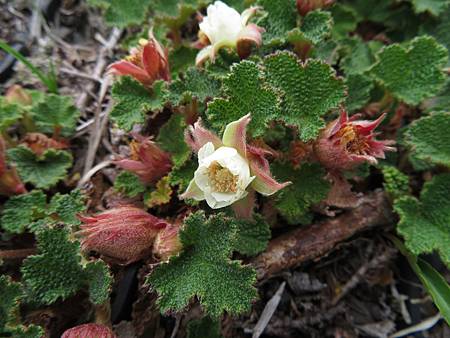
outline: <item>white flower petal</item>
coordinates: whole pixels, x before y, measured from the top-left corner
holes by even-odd
[[[199,149],[198,154],[198,158],[200,164],[205,158],[206,158],[210,156],[214,153],[215,148],[212,142],[208,142]]]

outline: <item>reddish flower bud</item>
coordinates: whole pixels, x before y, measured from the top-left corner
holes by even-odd
[[[304,16],[311,11],[318,9],[327,7],[334,3],[334,0],[298,0],[296,1],[297,5],[297,8],[300,15]]]
[[[19,85],[12,85],[7,91],[5,95],[6,102],[14,104],[27,105],[31,105],[32,103],[32,97]]]
[[[118,260],[124,264],[128,264],[138,260],[144,257],[151,252],[151,247],[159,231],[169,225],[165,221],[154,216],[134,206],[122,206],[104,212],[91,217],[78,217],[84,223],[77,233],[81,238],[82,249],[86,251],[91,250],[97,251],[101,254]]]
[[[90,324],[85,324],[74,327],[65,331],[61,337],[62,338],[114,338],[118,337],[107,327],[99,324],[89,323]]]
[[[375,139],[376,133],[374,133],[375,128],[381,123],[386,114],[381,115],[377,120],[373,121],[356,120],[357,116],[355,115],[349,118],[346,111],[342,111],[340,117],[331,123],[322,131],[314,145],[315,154],[322,165],[329,169],[340,170],[350,170],[365,162],[373,164],[377,164],[377,158],[385,158],[384,151],[395,151],[395,147],[389,147],[395,142],[390,140],[380,141]]]
[[[122,159],[114,162],[116,165],[125,170],[135,173],[141,180],[144,184],[153,184],[166,175],[170,170],[172,165],[171,164],[170,155],[162,150],[153,142],[148,138],[143,137],[139,135],[134,135],[135,140],[130,145],[132,154],[131,155],[131,159]]]
[[[122,60],[111,64],[108,68],[109,74],[124,75],[128,75],[133,77],[144,85],[147,86],[151,86],[155,80],[162,79],[160,80],[170,81],[170,75],[167,50],[163,48],[155,38],[151,29],[149,32],[149,39],[140,39],[138,46],[130,50],[130,55]]]
[[[6,162],[6,146],[4,140],[0,135],[0,195],[10,196],[12,195],[25,193],[26,190],[14,167],[10,167]]]
[[[69,145],[67,141],[63,140],[57,140],[50,138],[45,135],[41,133],[27,133],[21,142],[32,150],[35,154],[39,156],[43,154],[45,150],[50,149],[66,149]]]
[[[156,237],[153,248],[153,253],[157,256],[161,258],[161,260],[167,261],[171,256],[178,254],[182,250],[182,245],[179,236],[180,224],[175,224],[173,225],[169,225],[163,229],[159,231]]]

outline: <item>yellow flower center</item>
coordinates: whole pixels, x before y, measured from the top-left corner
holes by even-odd
[[[351,125],[347,125],[338,132],[337,135],[340,139],[341,146],[345,147],[348,152],[355,154],[366,154],[368,149],[369,149],[369,145],[368,145],[365,137],[359,135],[355,127]]]
[[[228,169],[223,167],[216,161],[211,163],[208,169],[208,176],[213,187],[215,191],[223,193],[235,193],[237,190],[237,186],[238,176],[232,174]]]

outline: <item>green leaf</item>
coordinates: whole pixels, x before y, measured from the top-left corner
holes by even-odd
[[[4,327],[13,322],[17,315],[19,301],[22,296],[22,291],[21,284],[12,281],[8,276],[4,275],[0,275],[0,292],[1,296],[0,309],[0,333],[3,333]]]
[[[401,172],[396,167],[390,166],[383,166],[382,170],[384,181],[383,186],[385,190],[393,200],[400,198],[400,197],[408,195],[410,191],[409,186],[409,177]]]
[[[169,175],[169,179],[171,186],[178,186],[180,192],[184,192],[187,188],[194,175],[195,170],[197,169],[197,165],[196,160],[190,160],[185,163],[182,167],[172,169]]]
[[[24,325],[18,325],[8,330],[8,333],[12,336],[10,337],[19,338],[40,338],[44,337],[45,330],[40,327],[41,326],[34,325],[22,326]]]
[[[61,96],[53,94],[49,94],[32,106],[31,111],[33,119],[41,132],[51,134],[55,132],[55,130],[60,130],[61,136],[71,136],[75,130],[77,120],[78,120],[80,113],[72,103],[72,98],[65,96]]]
[[[141,181],[138,176],[131,172],[125,171],[121,171],[117,176],[114,182],[114,186],[115,190],[125,194],[130,197],[134,197],[140,194],[145,192],[146,189],[144,185]]]
[[[219,80],[210,75],[205,71],[192,66],[185,72],[183,77],[171,82],[168,89],[167,100],[171,102],[175,106],[190,103],[194,98],[203,103],[206,99],[215,97],[219,95],[221,84]]]
[[[304,18],[301,26],[301,30],[304,35],[311,43],[316,44],[320,42],[330,35],[333,24],[333,20],[330,12],[326,11],[316,10],[308,13]]]
[[[18,147],[10,149],[7,152],[9,160],[13,162],[16,165],[19,175],[24,182],[31,183],[38,188],[46,189],[54,185],[67,175],[67,170],[72,166],[72,155],[68,152],[63,150],[47,149],[41,156],[37,156],[32,150],[25,146],[18,146]]]
[[[211,2],[208,0],[151,0],[151,6],[154,11],[154,17],[166,24],[168,26],[174,28],[178,28],[186,22],[196,10]]]
[[[46,205],[46,196],[41,190],[35,190],[29,193],[11,197],[5,204],[2,213],[1,224],[3,229],[11,233],[23,233],[28,228],[29,224],[41,217],[45,213]]]
[[[450,325],[450,287],[444,277],[428,263],[424,260],[416,256],[411,254],[399,239],[392,237],[392,239],[397,247],[408,260],[411,266],[431,296],[433,301],[448,324]]]
[[[343,81],[337,78],[333,69],[328,65],[320,61],[311,59],[304,63],[301,63],[294,54],[287,52],[278,52],[265,58],[266,74],[266,78],[268,82],[284,93],[284,97],[280,119],[289,125],[293,125],[299,128],[300,136],[303,141],[307,141],[317,137],[320,129],[324,127],[323,115],[335,108],[344,100],[345,92]]]
[[[448,111],[450,106],[450,78],[447,80],[445,85],[441,92],[436,96],[435,96],[424,102],[423,107],[429,112]]]
[[[7,102],[6,101],[3,97],[0,97],[0,132],[6,131],[6,129],[10,127],[12,125],[22,117],[24,111],[23,110],[19,105],[15,104],[11,104]]]
[[[50,215],[57,216],[58,220],[59,221],[69,225],[77,225],[81,223],[76,216],[86,210],[85,201],[86,197],[82,194],[80,190],[74,190],[67,194],[62,194],[58,193],[53,196],[46,212],[50,217]]]
[[[430,116],[420,118],[409,125],[405,135],[405,142],[412,150],[415,157],[421,160],[450,167],[450,135],[447,130],[450,130],[450,113],[435,113]]]
[[[269,0],[259,0],[258,5],[262,6],[267,13],[258,23],[258,25],[264,28],[263,38],[264,44],[280,44],[284,43],[287,33],[297,26],[297,11],[295,3],[295,0],[281,0],[277,1]]]
[[[345,39],[342,43],[343,52],[345,52],[345,55],[342,59],[340,63],[341,68],[343,69],[346,75],[362,74],[369,70],[372,65],[376,60],[372,49],[379,47],[373,43],[365,43],[359,38],[352,37],[352,38]]]
[[[330,10],[332,14],[334,24],[333,29],[332,35],[337,38],[341,38],[346,37],[348,33],[352,32],[357,29],[358,19],[358,14],[352,6],[346,5],[339,2],[333,5]]]
[[[271,232],[269,224],[259,215],[255,215],[255,220],[236,220],[236,224],[238,229],[236,242],[235,246],[235,250],[244,255],[253,256],[265,250],[271,237]]]
[[[97,304],[102,304],[106,302],[109,298],[110,293],[113,281],[113,277],[110,272],[108,265],[104,261],[100,260],[96,260],[87,264],[85,268],[85,273],[87,278],[87,282],[89,286],[89,297],[92,303]]]
[[[449,6],[450,2],[446,0],[411,0],[412,3],[414,8],[415,12],[419,14],[424,12],[428,12],[433,15],[438,16]]]
[[[172,191],[169,180],[169,176],[165,176],[159,180],[156,184],[155,189],[147,194],[144,199],[147,206],[151,208],[152,207],[166,204],[170,202],[173,191]]]
[[[129,0],[125,1],[121,0],[108,0],[109,5],[105,14],[105,19],[106,23],[110,26],[116,26],[122,28],[132,25],[136,25],[141,24],[145,20],[147,12],[148,12],[149,6],[152,1],[148,0]]]
[[[371,97],[370,93],[374,87],[374,83],[372,79],[365,75],[357,74],[347,76],[345,83],[347,87],[348,91],[348,95],[346,99],[346,109],[350,112],[363,108],[369,101]]]
[[[111,112],[111,119],[122,129],[129,131],[133,128],[134,124],[144,123],[146,114],[151,108],[152,97],[150,91],[147,89],[137,81],[127,76],[122,76],[118,81],[114,82],[112,89],[112,96],[115,101],[115,104]]]
[[[194,320],[189,322],[187,328],[188,333],[187,334],[187,338],[222,338],[222,335],[220,333],[220,321],[212,318],[208,316],[206,316],[199,320]]]
[[[22,280],[24,284],[30,301],[32,301],[43,304],[50,304],[60,299],[65,299],[74,294],[83,285],[84,279],[83,269],[80,264],[81,258],[79,254],[79,243],[69,241],[69,232],[64,228],[46,228],[36,234],[39,254],[27,257],[24,261],[21,269],[22,275]]]
[[[300,169],[293,169],[290,165],[277,163],[273,168],[275,176],[281,181],[292,181],[291,185],[283,189],[278,195],[275,205],[283,217],[291,224],[307,223],[311,221],[308,214],[309,208],[313,205],[325,199],[330,188],[329,182],[324,179],[325,175],[325,170],[317,164],[306,163],[302,165]]]
[[[426,36],[416,38],[404,46],[397,44],[393,44],[382,49],[378,54],[378,61],[371,70],[372,75],[393,95],[400,100],[412,105],[417,105],[425,99],[437,94],[440,90],[445,82],[446,77],[443,71],[443,67],[447,64],[447,51],[444,46],[438,44],[434,38]]]
[[[450,6],[448,6],[446,10],[439,16],[438,22],[434,22],[425,29],[426,33],[432,35],[436,40],[447,48],[447,50],[450,50]],[[447,68],[450,64],[450,62],[447,62]]]
[[[442,174],[435,177],[430,181],[425,184],[420,196],[420,201],[414,197],[405,196],[395,201],[394,208],[400,216],[400,220],[397,227],[397,231],[405,238],[405,245],[413,254],[418,255],[422,253],[429,253],[434,250],[438,251],[443,261],[450,267],[450,197],[448,192],[450,191],[450,174]]]
[[[171,51],[169,54],[169,61],[171,73],[173,78],[178,78],[179,74],[186,71],[191,65],[195,64],[195,60],[198,50],[191,48],[187,46],[181,46],[176,49]]]
[[[172,257],[168,263],[162,263],[149,275],[147,281],[159,294],[158,304],[163,312],[174,310],[180,310],[187,306],[191,298],[196,296],[208,314],[217,318],[225,311],[230,314],[239,314],[249,310],[252,302],[258,294],[252,284],[256,281],[256,272],[248,266],[242,266],[239,261],[229,259],[235,244],[237,229],[233,222],[222,214],[216,214],[207,219],[201,211],[186,217],[184,229],[180,232],[180,239],[183,245],[183,252],[178,256]]]
[[[191,154],[191,150],[190,149],[184,140],[184,130],[186,129],[185,116],[181,114],[174,113],[166,123],[160,128],[157,140],[162,149],[171,154],[171,158],[173,165],[177,168],[183,165],[189,158]]]
[[[267,128],[268,122],[277,118],[281,115],[279,100],[276,93],[262,81],[260,72],[257,64],[250,61],[243,61],[238,64],[233,65],[230,73],[223,81],[226,98],[217,98],[208,104],[208,108],[206,114],[209,122],[215,130],[221,133],[229,122],[234,122],[250,112],[252,119],[248,127],[249,132],[255,136],[262,136]]]

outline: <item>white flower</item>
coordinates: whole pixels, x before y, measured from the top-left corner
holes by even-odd
[[[261,36],[262,28],[252,24],[248,24],[249,19],[256,11],[255,7],[248,8],[241,14],[221,1],[217,1],[207,7],[207,14],[199,25],[200,33],[206,35],[209,41],[210,45],[204,47],[198,54],[196,60],[196,64],[200,64],[208,58],[214,59],[215,55],[220,48],[225,47],[237,48],[239,54],[246,53],[244,50],[239,53],[239,46],[240,42],[252,42],[257,45],[261,45]],[[248,44],[242,44],[242,47],[248,50]]]

